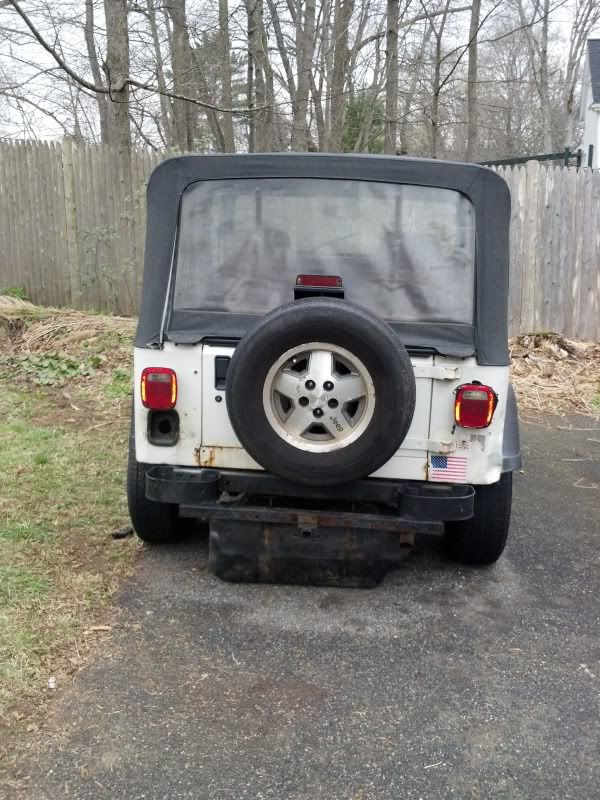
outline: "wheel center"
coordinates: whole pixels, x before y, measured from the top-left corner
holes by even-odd
[[[308,393],[309,400],[309,404],[310,408],[314,410],[314,409],[324,407],[329,399],[327,393],[317,389],[312,392]]]
[[[348,445],[358,438],[367,427],[372,417],[375,402],[373,382],[364,364],[351,353],[339,347],[319,342],[311,342],[285,352],[270,369],[265,381],[263,400],[269,421],[279,435],[295,447],[314,452],[328,452]]]

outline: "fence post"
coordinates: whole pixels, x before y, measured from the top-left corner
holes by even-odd
[[[65,205],[65,232],[68,260],[66,267],[68,271],[72,307],[80,307],[81,301],[81,288],[78,241],[78,228],[75,186],[75,173],[73,159],[73,140],[66,136],[62,141],[61,148]]]
[[[588,168],[592,169],[593,167],[593,161],[594,145],[590,144],[588,148],[588,159],[587,164]]]
[[[536,290],[537,278],[536,274],[539,242],[538,233],[538,202],[541,164],[537,161],[529,161],[526,165],[526,193],[523,241],[522,282],[521,307],[521,332],[530,332],[534,330],[537,294]]]

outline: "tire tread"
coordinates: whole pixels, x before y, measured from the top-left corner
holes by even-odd
[[[474,515],[471,519],[458,522],[447,523],[445,537],[450,557],[463,564],[485,566],[495,563],[502,554],[505,548],[509,531],[512,500],[512,473],[508,472],[503,474],[497,483],[476,487]]]
[[[130,518],[135,532],[140,539],[149,544],[170,544],[179,541],[184,534],[178,515],[178,508],[174,505],[152,501],[147,498],[145,493],[146,479],[146,474],[151,465],[136,461],[134,438],[130,436],[127,476],[127,496]]]

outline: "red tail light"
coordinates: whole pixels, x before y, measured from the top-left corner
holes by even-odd
[[[458,387],[456,391],[455,408],[455,419],[457,424],[466,428],[484,428],[490,425],[497,403],[498,398],[493,389],[488,386],[477,384],[465,384]]]
[[[301,274],[296,277],[296,286],[305,286],[325,288],[342,288],[342,278],[339,276],[331,275]]]
[[[171,409],[175,406],[177,397],[177,381],[176,374],[171,368],[157,367],[150,367],[143,370],[141,378],[141,396],[143,405],[147,408],[154,410],[164,410]]]

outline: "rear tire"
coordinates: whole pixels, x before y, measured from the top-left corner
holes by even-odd
[[[157,502],[150,500],[146,497],[146,474],[151,465],[137,462],[136,458],[134,436],[130,436],[127,476],[127,495],[130,518],[135,532],[140,539],[149,544],[172,544],[182,539],[186,532],[183,520],[178,517],[178,505]]]
[[[497,561],[504,551],[509,531],[512,500],[512,472],[503,473],[498,483],[477,486],[474,501],[474,515],[471,519],[445,523],[445,536],[448,552],[452,559],[467,565],[486,566]]]

